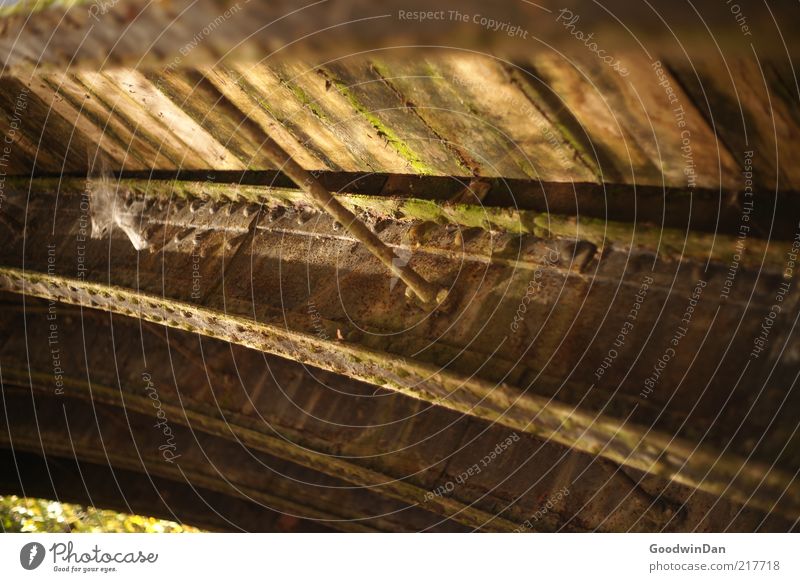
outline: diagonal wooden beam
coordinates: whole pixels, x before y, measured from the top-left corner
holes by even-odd
[[[247,447],[351,483],[360,487],[369,488],[377,493],[415,506],[425,502],[424,508],[466,526],[486,531],[508,532],[518,528],[517,524],[463,503],[452,497],[426,496],[427,490],[359,465],[353,462],[315,451],[312,444],[304,442],[301,434],[294,434],[291,442],[239,425],[229,418],[221,419],[192,409],[186,405],[177,405],[162,401],[162,408],[173,422],[216,436],[230,434]],[[127,410],[147,414],[152,412],[152,400],[145,396],[139,396],[126,391],[124,397],[119,390],[93,382],[89,385],[84,381],[74,378],[64,378],[64,397],[90,399],[94,402],[123,407]],[[47,395],[52,393],[49,374],[4,367],[2,371],[6,386],[31,387],[35,392]],[[292,429],[281,427],[281,432],[285,434]]]

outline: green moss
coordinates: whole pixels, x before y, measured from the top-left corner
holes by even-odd
[[[385,63],[384,63],[378,59],[371,59],[370,63],[375,72],[384,80],[392,77],[393,75]]]
[[[313,99],[300,87],[282,80],[282,82],[295,96],[295,97],[317,117],[321,120],[327,123],[331,123],[324,111],[319,106],[317,102]]]
[[[277,113],[267,102],[264,98],[262,93],[257,90],[241,76],[237,76],[234,80],[237,87],[247,96],[261,107],[264,111],[277,120],[280,120],[280,116]]]
[[[443,215],[441,207],[435,201],[416,199],[408,199],[401,201],[398,205],[398,210],[405,217],[417,220],[435,222],[439,222]]]
[[[432,175],[437,173],[434,169],[426,164],[416,152],[403,140],[399,136],[392,128],[387,125],[374,113],[364,106],[347,86],[343,82],[336,80],[332,81],[339,92],[344,96],[354,109],[368,121],[375,129],[381,137],[385,138],[393,148],[418,174],[425,175]]]

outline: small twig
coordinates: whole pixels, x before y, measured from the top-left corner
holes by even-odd
[[[447,297],[447,289],[439,287],[427,281],[411,268],[399,261],[391,248],[387,246],[363,223],[340,203],[319,181],[300,165],[278,144],[269,137],[261,147],[261,151],[299,187],[304,190],[317,205],[330,215],[374,255],[395,275],[401,280],[425,303],[442,303]]]

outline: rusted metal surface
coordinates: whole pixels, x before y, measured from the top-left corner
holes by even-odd
[[[383,239],[415,253],[411,262],[450,286],[452,303],[437,315],[408,303],[380,265],[365,259],[357,241],[338,233],[331,219],[268,196],[270,189],[244,190],[241,200],[191,200],[192,185],[170,200],[181,184],[159,194],[152,184],[123,183],[131,211],[139,215],[153,252],[136,253],[124,232],[108,241],[86,242],[81,279],[71,276],[78,268],[74,249],[81,226],[81,194],[65,187],[59,194],[59,212],[53,215],[54,196],[37,195],[27,210],[56,220],[28,220],[25,251],[9,237],[2,261],[18,268],[2,270],[6,290],[110,311],[209,336],[313,365],[465,414],[545,438],[646,471],[767,508],[780,499],[782,512],[794,513],[792,475],[796,461],[785,445],[793,434],[774,430],[755,452],[746,434],[758,434],[762,423],[790,410],[759,398],[743,418],[747,430],[734,420],[742,408],[732,404],[722,409],[730,420],[719,424],[720,401],[737,382],[738,369],[697,372],[690,382],[680,379],[696,360],[692,348],[677,352],[669,370],[686,396],[662,389],[640,396],[652,369],[635,363],[643,354],[629,351],[617,362],[626,378],[588,383],[631,308],[614,307],[607,290],[624,288],[625,303],[644,283],[648,302],[638,315],[639,337],[646,338],[656,325],[673,334],[678,319],[658,320],[662,310],[679,314],[701,281],[707,295],[696,301],[685,345],[695,345],[716,362],[732,347],[723,343],[705,344],[703,337],[713,325],[752,326],[752,332],[727,339],[743,350],[760,323],[752,315],[770,307],[747,295],[748,285],[780,282],[780,262],[744,262],[735,290],[722,304],[717,295],[725,285],[728,256],[705,266],[706,248],[690,234],[683,245],[694,249],[680,260],[647,267],[635,255],[655,257],[627,240],[607,239],[603,253],[583,237],[522,235],[473,227],[471,232],[455,222],[455,230],[429,221],[390,219],[373,208]],[[575,325],[577,313],[605,319],[605,342]],[[774,356],[757,364],[780,367],[771,381],[790,378],[796,362]],[[541,285],[526,304],[530,310],[518,322],[513,315],[533,277]],[[192,256],[201,257],[202,279],[211,283],[196,294],[192,288]],[[553,313],[553,305],[569,296],[582,309],[576,313]],[[459,253],[441,245],[455,236],[472,238]],[[719,446],[694,446],[696,426],[709,426],[704,439]],[[617,273],[617,260],[641,262],[638,272]],[[656,359],[665,349],[656,341],[643,357]],[[245,193],[261,192],[263,207],[253,207]],[[134,196],[138,188],[149,188],[152,204]],[[51,261],[46,249],[48,239],[62,251]],[[782,465],[769,468],[756,459],[773,462],[778,454]],[[455,277],[446,275],[454,263],[460,265]],[[323,239],[322,247],[308,244]]]
[[[205,491],[234,512],[258,505],[270,528],[385,531],[792,530],[800,513],[797,343],[800,162],[796,163],[800,94],[789,56],[763,12],[753,19],[754,44],[734,43],[729,29],[710,53],[697,35],[680,51],[656,33],[665,21],[641,19],[649,43],[629,47],[614,30],[621,26],[582,2],[570,9],[621,61],[608,67],[576,40],[548,2],[458,7],[537,27],[527,45],[502,34],[475,35],[475,22],[410,22],[418,39],[454,40],[438,50],[389,49],[410,31],[398,18],[370,18],[413,7],[338,1],[285,16],[289,4],[216,1],[147,3],[122,0],[110,7],[78,2],[26,15],[14,10],[2,16],[0,96],[0,289],[3,302],[0,368],[6,424],[0,449],[116,470]],[[152,430],[152,385],[182,452]],[[353,25],[324,29],[354,16]]]

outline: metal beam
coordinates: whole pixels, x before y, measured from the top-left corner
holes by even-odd
[[[125,315],[193,333],[198,333],[335,372],[461,413],[470,415],[648,472],[770,511],[780,511],[790,516],[800,516],[800,486],[793,477],[777,469],[698,445],[645,428],[600,415],[593,416],[574,408],[508,386],[465,377],[429,365],[339,342],[331,341],[207,308],[131,290],[74,279],[3,267],[0,271],[0,290],[33,296]]]

